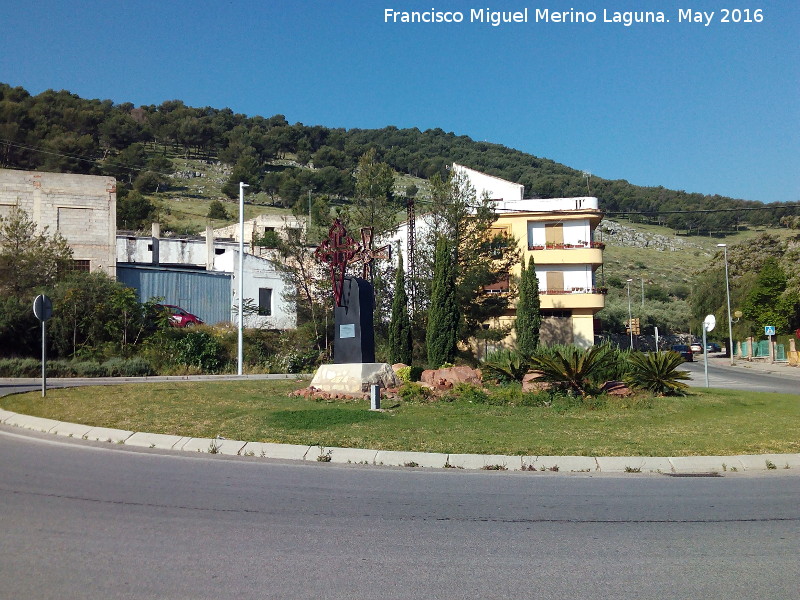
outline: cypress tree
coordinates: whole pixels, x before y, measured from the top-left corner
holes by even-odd
[[[411,323],[408,311],[408,298],[405,291],[405,278],[402,254],[399,254],[399,258],[395,281],[395,289],[392,303],[391,318],[389,333],[389,349],[390,363],[403,363],[408,365],[412,364],[412,342]]]
[[[438,368],[444,363],[453,361],[455,357],[459,319],[459,313],[456,298],[455,271],[452,254],[449,243],[445,237],[441,237],[437,240],[434,261],[434,269],[426,338],[427,353],[429,366],[433,368]]]
[[[524,356],[532,356],[539,342],[539,334],[541,323],[539,288],[533,257],[531,256],[526,269],[524,256],[522,262],[521,274],[517,304],[515,326],[518,350]]]

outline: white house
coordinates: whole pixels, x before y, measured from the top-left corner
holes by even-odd
[[[176,294],[174,287],[182,285],[170,271],[225,274],[229,280],[225,297],[215,303],[224,302],[223,313],[218,306],[208,306],[209,298],[197,298],[204,293],[195,288],[190,291],[182,290],[184,301],[205,307],[210,314],[221,315],[232,322],[237,322],[239,261],[238,242],[216,240],[209,227],[204,238],[161,238],[157,223],[153,228],[153,235],[148,237],[117,235],[117,264],[120,271],[137,267],[150,270],[157,269],[165,273],[161,283],[149,284],[146,295],[167,297],[166,303],[179,303],[178,299],[170,302],[168,293]],[[244,252],[243,298],[245,302],[251,301],[258,310],[258,314],[245,315],[244,326],[275,329],[291,329],[297,326],[295,305],[284,298],[290,287],[273,260]],[[181,306],[193,313],[191,306]],[[159,294],[159,284],[164,287]]]

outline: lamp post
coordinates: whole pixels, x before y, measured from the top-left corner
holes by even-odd
[[[626,279],[627,285],[628,308],[629,318],[628,323],[628,327],[630,335],[630,345],[631,351],[633,348],[633,338],[632,317],[631,298],[630,289],[630,285],[633,279]]]
[[[239,184],[239,223],[240,227],[239,254],[238,293],[238,345],[237,360],[238,364],[237,375],[243,375],[243,274],[244,252],[244,188],[249,186],[241,181]]]
[[[730,292],[728,268],[727,249],[727,244],[721,243],[716,246],[723,248],[724,254],[725,275],[727,308],[728,327],[729,331],[728,350],[730,361],[730,365],[734,366],[734,351],[733,344],[731,310]]]

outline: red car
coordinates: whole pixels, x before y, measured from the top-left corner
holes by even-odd
[[[202,320],[196,316],[175,305],[160,305],[168,313],[171,325],[177,327],[186,327],[203,324]]]

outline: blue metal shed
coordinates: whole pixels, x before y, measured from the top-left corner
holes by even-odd
[[[145,301],[154,297],[162,297],[165,304],[177,305],[198,317],[208,324],[231,321],[231,274],[179,268],[147,266],[136,264],[117,263],[117,279],[122,283],[137,290],[139,301]]]

